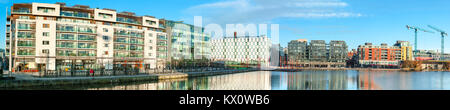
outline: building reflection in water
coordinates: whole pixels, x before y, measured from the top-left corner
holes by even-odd
[[[450,84],[450,76],[448,72],[409,72],[387,71],[362,71],[348,70],[346,71],[312,71],[290,72],[261,71],[236,74],[203,77],[191,78],[153,82],[146,82],[110,86],[106,87],[82,87],[91,90],[421,90],[450,89],[450,87],[445,85]]]

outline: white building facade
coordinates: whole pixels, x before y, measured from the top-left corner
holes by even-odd
[[[255,64],[267,66],[269,65],[270,56],[271,54],[270,50],[272,45],[271,39],[265,36],[256,36],[252,37],[246,36],[244,37],[227,37],[219,39],[212,39],[211,42],[211,60],[214,61],[220,61],[231,62],[235,64],[243,63],[246,64]]]
[[[114,10],[110,9],[93,9],[88,6],[78,5],[69,7],[62,3],[53,4],[37,3],[26,3],[22,4],[14,4],[11,8],[11,14],[7,17],[6,46],[7,55],[12,61],[10,64],[10,70],[17,72],[34,72],[46,70],[76,70],[126,68],[138,69],[142,70],[147,69],[151,69],[156,67],[156,45],[157,35],[166,35],[159,26],[159,19],[149,16],[137,16],[133,13],[129,12],[122,12],[118,13]]]

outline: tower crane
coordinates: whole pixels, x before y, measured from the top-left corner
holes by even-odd
[[[433,29],[438,32],[440,32],[442,38],[441,39],[441,52],[440,59],[443,60],[445,59],[443,59],[444,51],[444,37],[449,35],[444,31],[430,25],[427,26],[432,29]]]
[[[414,48],[414,52],[417,52],[418,48],[417,47],[417,35],[418,31],[421,31],[431,33],[435,33],[431,31],[430,31],[420,28],[412,26],[406,25],[407,29],[410,30],[410,29],[414,30],[415,34]]]

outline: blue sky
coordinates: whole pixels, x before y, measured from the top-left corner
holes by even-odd
[[[172,20],[182,20],[188,23],[192,23],[193,16],[203,16],[204,24],[214,23],[221,24],[233,23],[234,24],[247,24],[251,23],[258,24],[264,23],[273,24],[279,24],[280,28],[280,42],[283,47],[291,40],[299,39],[318,40],[342,40],[346,41],[350,49],[356,48],[365,42],[371,42],[378,46],[381,43],[387,43],[391,45],[397,40],[401,40],[410,41],[412,45],[414,41],[414,35],[412,30],[406,30],[405,24],[421,27],[430,30],[427,26],[428,24],[450,31],[450,14],[449,0],[61,0],[57,1],[53,0],[0,0],[0,8],[4,10],[9,7],[14,3],[19,3],[40,2],[47,3],[64,2],[70,6],[77,4],[88,5],[92,8],[106,8],[115,9],[118,11],[127,11],[134,12],[139,15],[150,15],[160,18],[164,18]],[[419,33],[419,49],[427,49],[440,50],[440,42],[441,38],[439,34]],[[4,48],[5,20],[0,21],[0,48]],[[450,39],[446,37],[445,42],[448,42],[445,52],[450,52]],[[0,12],[0,18],[5,19],[5,10]]]

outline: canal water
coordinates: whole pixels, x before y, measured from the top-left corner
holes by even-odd
[[[147,82],[138,82],[122,84],[94,85],[86,85],[53,87],[44,87],[22,88],[20,89],[46,89],[57,90],[61,89],[68,90],[450,90],[450,72],[410,72],[388,71],[362,71],[350,70],[334,71],[310,71],[290,72],[260,71],[232,74],[215,76],[188,78],[171,80]]]

